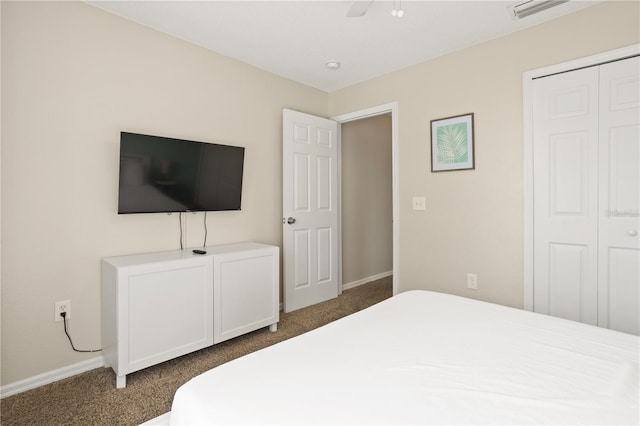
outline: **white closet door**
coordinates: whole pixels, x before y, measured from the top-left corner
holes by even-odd
[[[533,84],[533,113],[534,131],[533,142],[534,198],[534,311],[592,324],[597,324],[597,290],[598,152],[598,67],[536,79]]]
[[[598,325],[634,334],[640,334],[640,212],[640,58],[623,60],[600,66],[600,140],[599,152],[600,186],[599,256],[598,267],[599,272],[598,289],[599,296],[598,311]]]

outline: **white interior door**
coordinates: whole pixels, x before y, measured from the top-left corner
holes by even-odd
[[[598,325],[634,334],[640,334],[640,228],[640,59],[636,57],[600,66],[600,136],[599,159],[600,179],[599,262],[599,288]]]
[[[534,282],[533,311],[596,325],[597,321],[597,282],[598,160],[598,68],[594,67],[538,79],[533,82],[533,113],[534,133],[533,137],[534,261]]]
[[[284,311],[288,312],[337,297],[339,285],[338,272],[338,244],[339,240],[338,219],[338,165],[337,122],[323,118],[285,109],[283,113],[283,247]]]

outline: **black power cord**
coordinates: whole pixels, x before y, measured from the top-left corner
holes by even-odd
[[[70,343],[73,350],[77,352],[87,353],[98,352],[102,351],[102,349],[90,350],[82,350],[76,349],[69,334],[67,330],[66,313],[67,312],[63,312],[59,314],[63,317],[64,329],[65,333],[68,338]]]
[[[180,235],[180,248],[182,251],[183,247],[183,233],[182,216],[182,212],[179,212],[179,217]]]
[[[207,225],[207,211],[205,211],[204,214],[204,221],[203,219],[204,225],[204,236],[203,247],[206,247],[207,237],[208,232]]]

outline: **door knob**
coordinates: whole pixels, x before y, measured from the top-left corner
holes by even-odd
[[[634,237],[632,236],[636,236],[638,235],[638,231],[636,230],[631,230],[627,231],[627,233],[628,235]]]
[[[287,223],[290,224],[290,225],[295,223],[296,221],[296,219],[292,217],[288,217],[290,218],[287,218]]]

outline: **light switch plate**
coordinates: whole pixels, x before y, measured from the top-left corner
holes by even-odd
[[[426,198],[423,196],[414,196],[413,198],[413,202],[412,207],[413,205],[413,210],[426,210]]]

